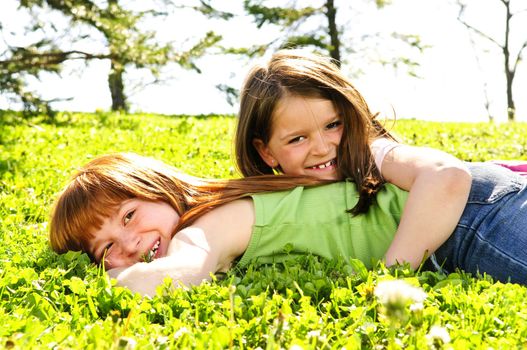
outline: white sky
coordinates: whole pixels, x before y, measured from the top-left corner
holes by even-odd
[[[502,69],[502,58],[495,47],[488,45],[488,54],[479,56],[478,62],[467,31],[456,19],[456,10],[444,0],[396,0],[382,11],[362,9],[364,21],[356,22],[363,30],[396,31],[420,35],[423,42],[432,46],[419,57],[421,79],[412,78],[401,72],[395,73],[386,68],[366,65],[361,76],[353,79],[354,83],[365,96],[373,109],[390,114],[393,107],[398,118],[409,118],[452,121],[487,121],[487,113],[484,107],[484,84],[488,85],[487,92],[491,105],[491,111],[498,121],[506,120],[505,78]],[[244,76],[253,62],[249,63],[233,57],[212,56],[199,61],[203,74],[198,74],[172,66],[164,73],[177,78],[162,86],[150,86],[128,98],[134,111],[174,114],[236,113],[237,105],[230,107],[214,86],[224,82],[240,88]],[[107,85],[108,61],[91,62],[87,69],[73,65],[65,70],[60,78],[49,76],[31,86],[48,98],[71,97],[71,101],[54,104],[56,109],[93,112],[97,109],[109,109],[111,102]],[[167,40],[176,34],[183,47],[190,44],[205,31],[213,29],[224,34],[227,43],[241,44],[262,39],[271,32],[258,32],[252,27],[248,18],[232,20],[227,24],[206,20],[192,12],[185,12],[178,18],[155,24],[157,29]],[[474,25],[497,38],[503,37],[504,6],[497,0],[472,0],[466,15]],[[527,64],[523,63],[517,70],[514,89],[518,120],[527,121]],[[4,27],[19,26],[23,19],[15,11],[18,0],[2,0],[0,20]],[[513,33],[522,33],[523,37],[513,38],[513,53],[517,52],[520,44],[527,39],[527,12],[523,12],[513,23]],[[0,97],[0,108],[14,107]],[[515,0],[517,4],[525,5],[525,1]],[[6,38],[12,44],[14,38]],[[0,41],[0,53],[4,44]]]

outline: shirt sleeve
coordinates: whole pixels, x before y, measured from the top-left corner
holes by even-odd
[[[381,174],[382,174],[382,164],[388,152],[389,152],[396,147],[400,146],[401,144],[393,140],[386,138],[378,138],[373,141],[370,146],[373,155],[375,160],[375,163]]]

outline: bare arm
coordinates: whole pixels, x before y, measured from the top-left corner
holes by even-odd
[[[192,225],[177,233],[173,238],[168,249],[167,256],[155,260],[149,263],[140,262],[131,266],[109,270],[108,274],[112,277],[117,279],[117,283],[141,294],[153,296],[157,287],[162,284],[165,277],[170,277],[176,287],[200,284],[204,280],[210,280],[211,274],[228,269],[235,258],[243,253],[248,245],[254,221],[254,211],[252,201],[248,199],[243,199],[226,204],[211,211],[199,219]]]
[[[166,276],[171,278],[176,287],[200,284],[204,280],[209,280],[212,273],[216,272],[217,258],[202,246],[196,245],[189,239],[188,235],[195,235],[194,239],[198,238],[203,241],[204,236],[203,232],[193,228],[189,228],[188,230],[180,232],[173,238],[169,248],[172,254],[155,260],[149,263],[141,262],[128,267],[113,269],[108,271],[110,276],[117,279],[118,285],[124,286],[135,292],[145,295],[153,296],[157,287],[162,284]]]
[[[400,262],[409,262],[413,268],[417,268],[425,256],[432,254],[440,245],[446,241],[453,231],[459,220],[466,204],[471,185],[471,175],[462,161],[446,153],[433,149],[401,145],[391,150],[387,155],[382,164],[382,174],[386,180],[409,192],[409,196],[402,215],[400,223],[394,238],[385,256],[387,265],[391,265]]]

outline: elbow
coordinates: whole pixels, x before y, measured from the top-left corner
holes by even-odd
[[[472,176],[469,170],[463,162],[459,162],[459,164],[444,166],[439,168],[438,174],[441,180],[442,187],[447,193],[451,193],[452,195],[456,195],[468,197],[471,188],[472,180]]]

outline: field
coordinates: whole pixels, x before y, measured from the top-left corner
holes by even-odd
[[[24,119],[18,114],[3,112],[0,116],[0,348],[17,349],[156,349],[179,348],[212,349],[228,348],[243,349],[360,349],[435,349],[503,349],[527,347],[527,288],[519,285],[496,283],[486,276],[470,276],[461,272],[445,275],[428,272],[415,272],[406,267],[388,269],[381,265],[370,271],[357,261],[329,261],[308,257],[286,264],[261,267],[252,266],[244,271],[235,271],[223,279],[186,290],[162,287],[155,298],[142,298],[126,289],[113,286],[111,280],[84,255],[74,251],[60,256],[50,251],[47,241],[47,224],[50,207],[56,195],[74,169],[95,156],[110,152],[131,151],[161,159],[193,175],[224,178],[237,176],[231,159],[233,134],[235,119],[231,116],[175,116],[63,113],[51,122],[44,118]],[[468,161],[481,161],[493,159],[527,159],[527,124],[507,124],[439,123],[399,120],[393,128],[405,142],[442,149]],[[393,299],[383,300],[381,285],[399,293]],[[391,285],[394,279],[401,279],[406,283]]]

